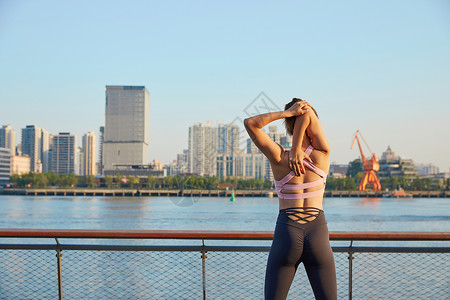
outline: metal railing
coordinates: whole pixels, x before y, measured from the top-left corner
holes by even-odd
[[[0,238],[4,239],[0,247],[0,299],[57,299],[120,299],[262,299],[266,261],[273,232],[263,231],[184,231],[100,230],[6,229],[0,229]],[[450,269],[450,232],[330,232],[330,238],[335,256],[339,299],[444,299],[450,295],[449,273]],[[287,299],[314,299],[305,271],[299,266]],[[85,239],[94,243],[79,243]],[[60,242],[67,239],[70,243]]]

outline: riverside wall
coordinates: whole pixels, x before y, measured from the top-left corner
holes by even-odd
[[[0,195],[14,195],[37,196],[96,196],[119,197],[137,197],[160,196],[187,197],[232,197],[233,190],[190,190],[186,189],[182,190],[158,189],[148,190],[126,189],[1,189]],[[370,198],[393,197],[389,194],[382,191],[325,191],[325,197],[339,197]],[[450,191],[407,191],[408,196],[414,198],[450,198]],[[234,190],[235,197],[276,197],[276,191],[272,190]]]

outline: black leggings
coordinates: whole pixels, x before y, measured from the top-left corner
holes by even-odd
[[[288,215],[294,215],[291,209],[282,209],[279,213],[276,225],[273,241],[268,259],[265,282],[265,299],[286,299],[291,284],[295,273],[300,262],[303,262],[312,288],[316,299],[337,299],[337,291],[336,276],[333,252],[330,245],[327,224],[323,211],[316,209],[318,213],[317,217],[312,220],[304,224],[299,223],[291,219]]]

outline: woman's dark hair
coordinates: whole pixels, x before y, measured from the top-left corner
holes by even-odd
[[[285,127],[288,134],[293,135],[293,132],[296,118],[295,116],[293,117],[285,118],[284,121]],[[302,101],[303,100],[299,98],[293,98],[291,102],[290,102],[285,105],[285,110],[287,110],[293,105],[297,102]],[[317,117],[318,117],[318,115],[314,108],[312,107],[310,108],[313,110]]]

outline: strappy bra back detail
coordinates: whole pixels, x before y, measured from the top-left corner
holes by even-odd
[[[307,198],[314,197],[319,195],[323,195],[325,188],[327,174],[322,170],[304,158],[304,165],[309,169],[321,177],[320,179],[311,182],[300,184],[287,184],[292,178],[296,176],[294,172],[292,171],[279,181],[275,180],[274,181],[278,196],[281,199],[294,200]],[[322,189],[316,191],[303,193],[283,193],[282,190],[289,190],[293,191],[302,190],[315,187],[322,185]],[[310,145],[305,152],[308,155],[310,155],[314,148]]]

